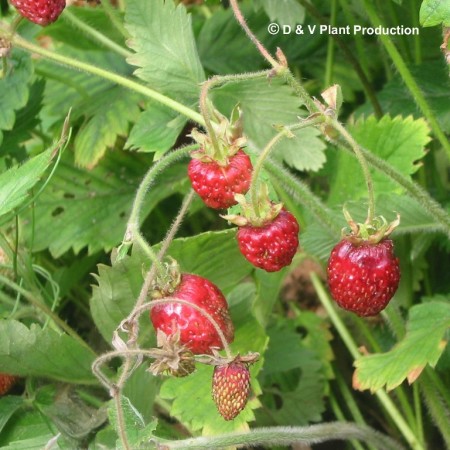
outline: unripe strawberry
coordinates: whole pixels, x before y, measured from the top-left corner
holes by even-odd
[[[398,288],[400,277],[399,259],[395,257],[393,250],[394,246],[392,240],[386,238],[377,243],[365,243],[355,244],[344,238],[333,249],[330,256],[327,269],[329,286],[332,297],[342,308],[354,312],[360,316],[371,316],[377,314],[386,307]]]
[[[66,6],[66,0],[10,0],[11,4],[15,7],[20,14],[32,22],[42,26],[45,26],[56,21]]]
[[[244,409],[247,403],[250,391],[250,373],[247,365],[238,358],[228,364],[216,366],[214,369],[212,384],[212,396],[219,412],[225,420],[232,420]]]

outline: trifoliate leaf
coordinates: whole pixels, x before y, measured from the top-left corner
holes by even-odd
[[[404,118],[398,116],[393,118],[387,115],[378,121],[373,115],[365,119],[359,119],[355,124],[351,124],[348,129],[358,144],[378,156],[391,165],[404,175],[409,176],[418,170],[419,166],[418,162],[425,156],[425,145],[430,141],[428,124],[422,119],[414,120],[411,116]],[[366,184],[361,167],[355,158],[341,151],[338,156],[336,165],[333,170],[335,174],[331,186],[330,203],[343,203],[350,199],[354,200],[367,196]],[[384,174],[371,169],[375,194],[379,196],[384,193],[402,193],[402,189],[400,188]]]
[[[34,324],[29,328],[16,320],[0,320],[0,366],[3,372],[24,376],[49,377],[64,382],[84,384],[95,384],[96,380],[91,370],[91,365],[96,355],[69,335],[61,334],[50,328],[43,329]]]
[[[1,130],[11,130],[15,122],[15,112],[21,108],[27,103],[29,92],[29,84],[33,75],[33,66],[30,55],[26,53],[13,51],[10,58],[8,58],[8,72],[6,76],[0,79],[0,144],[2,143],[3,135]]]
[[[419,15],[420,24],[424,27],[434,26],[442,23],[445,26],[450,26],[450,3],[446,0],[424,0],[421,5]]]
[[[277,133],[275,126],[295,124],[299,122],[299,117],[302,113],[300,100],[294,96],[290,89],[279,80],[270,80],[264,79],[226,85],[211,92],[215,103],[227,116],[238,103],[243,110],[244,132],[252,145],[259,153]],[[273,158],[280,160],[299,170],[310,170],[315,171],[321,168],[325,161],[324,153],[325,145],[318,137],[320,133],[317,129],[311,127],[294,132],[295,138],[283,138],[275,148],[272,153]]]
[[[151,88],[187,105],[196,104],[200,91],[199,85],[204,79],[204,72],[199,60],[191,25],[191,19],[183,5],[176,6],[172,0],[155,0],[151,1],[129,0],[127,4],[125,19],[125,24],[131,36],[128,44],[136,53],[127,59],[129,63],[139,67],[135,72],[137,76],[149,84]]]
[[[392,390],[407,379],[410,384],[416,380],[427,365],[434,367],[438,361],[447,344],[444,338],[446,332],[450,326],[450,302],[431,301],[431,302],[415,306],[410,309],[409,318],[406,328],[406,335],[399,343],[386,353],[363,356],[355,361],[355,370],[353,384],[356,389],[363,390],[369,389],[372,393],[386,386],[386,390]]]

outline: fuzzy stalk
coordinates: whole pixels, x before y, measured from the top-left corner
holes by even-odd
[[[286,446],[298,443],[311,445],[332,440],[347,440],[354,439],[364,442],[370,443],[380,450],[400,450],[404,448],[392,439],[368,427],[346,422],[332,422],[302,427],[280,427],[258,428],[245,432],[236,432],[213,436],[207,436],[192,438],[176,441],[156,440],[156,443],[170,450],[174,449],[195,450],[229,447],[234,446],[242,446],[249,447],[262,446],[271,448],[277,446]]]

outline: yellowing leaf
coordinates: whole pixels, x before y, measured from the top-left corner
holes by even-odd
[[[427,364],[434,368],[447,344],[443,339],[445,332],[450,326],[450,302],[433,301],[428,303],[415,306],[411,308],[405,337],[394,347],[386,353],[364,356],[355,361],[356,368],[353,379],[354,388],[361,390],[369,389],[372,393],[386,386],[386,390],[391,390],[398,386],[407,378],[410,384],[415,381]]]

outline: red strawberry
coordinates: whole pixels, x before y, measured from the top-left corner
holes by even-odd
[[[219,412],[225,420],[232,420],[245,408],[250,391],[250,375],[248,367],[239,357],[227,364],[216,366],[214,369],[212,384],[212,395]]]
[[[0,396],[6,394],[12,387],[16,382],[18,378],[18,377],[12,375],[1,373],[0,374]]]
[[[15,7],[20,14],[28,19],[32,22],[42,26],[45,26],[56,21],[66,6],[66,0],[10,0],[11,4]]]
[[[328,281],[331,294],[337,303],[344,309],[355,312],[358,316],[370,316],[375,315],[385,308],[397,290],[400,278],[399,260],[395,256],[393,250],[393,241],[385,238],[377,243],[353,243],[344,238],[334,248],[331,253],[328,264]]]
[[[190,162],[188,168],[188,174],[192,184],[193,189],[197,192],[207,206],[217,209],[222,209],[227,208],[237,203],[234,197],[235,193],[244,194],[249,190],[252,173],[252,165],[249,157],[241,148],[234,155],[229,157],[226,165],[222,165],[217,161],[210,158],[206,160],[193,158]]]
[[[212,354],[212,348],[222,349],[223,345],[216,330],[210,321],[199,311],[186,305],[174,302],[156,306],[152,308],[150,315],[154,328],[162,331],[167,335],[171,335],[179,331],[180,335],[180,343],[185,346],[195,354]],[[217,286],[208,280],[199,276],[191,274],[182,274],[180,281],[170,296],[187,301],[201,308],[212,316],[219,326],[228,342],[232,342],[234,337],[234,328],[229,314],[227,301]]]
[[[293,215],[285,209],[281,209],[277,216],[270,221],[261,226],[257,226],[250,224],[239,227],[237,234],[238,244],[241,252],[247,260],[257,267],[261,268],[269,272],[277,271],[291,263],[299,244],[298,236],[299,228],[297,221]]]

